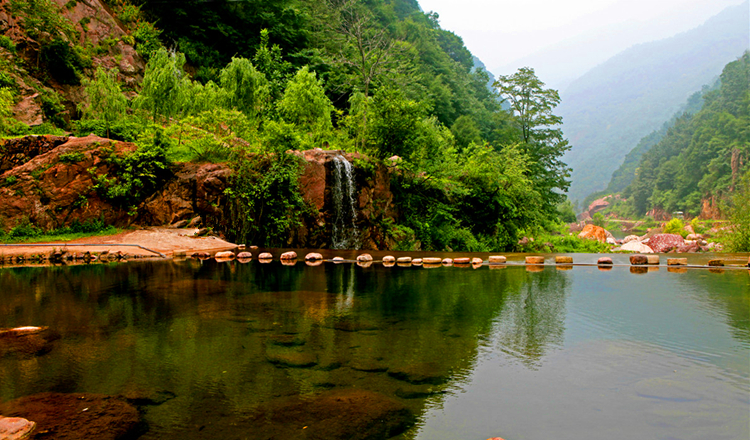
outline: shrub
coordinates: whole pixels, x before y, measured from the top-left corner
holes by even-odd
[[[10,37],[3,35],[1,36],[0,37],[0,47],[4,48],[5,49],[14,54],[16,53],[16,45]]]
[[[70,153],[65,153],[60,155],[59,158],[60,162],[70,164],[81,162],[85,158],[85,154],[81,152],[72,152]]]
[[[664,233],[680,235],[684,237],[687,235],[687,231],[684,230],[684,224],[682,220],[678,218],[673,218],[666,223],[664,229]]]

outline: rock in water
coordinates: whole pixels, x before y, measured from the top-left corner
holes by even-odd
[[[280,257],[281,260],[293,260],[297,259],[297,255],[296,252],[292,251],[288,251],[290,252],[284,252]]]
[[[544,263],[544,257],[540,256],[528,256],[524,258],[527,265],[543,265]]]
[[[656,253],[664,253],[677,248],[684,245],[684,239],[680,235],[674,234],[657,234],[649,239],[648,246]]]
[[[373,261],[373,257],[369,254],[365,253],[365,254],[358,255],[356,259],[359,262],[369,262]]]
[[[0,439],[5,440],[23,440],[29,438],[29,437],[36,426],[35,422],[27,420],[23,418],[11,417],[6,417],[0,416]]]
[[[572,264],[573,262],[573,257],[569,256],[556,256],[555,259],[556,264]]]
[[[389,255],[382,257],[382,262],[385,263],[395,263],[396,260],[394,256]]]
[[[591,224],[587,224],[584,228],[579,234],[579,238],[594,239],[602,243],[605,243],[608,235],[606,230],[604,228]]]
[[[490,264],[501,264],[506,263],[507,260],[505,256],[490,256],[489,259],[488,258]]]
[[[57,393],[42,393],[20,398],[0,405],[0,412],[6,415],[34,420],[37,424],[37,432],[45,434],[43,438],[59,440],[117,440],[136,433],[139,427],[140,417],[137,409],[123,398],[111,396],[82,393],[69,394]]]
[[[613,262],[612,258],[608,257],[602,257],[598,259],[597,264],[598,265],[612,265],[613,263]]]
[[[401,403],[378,393],[361,389],[340,390],[328,391],[313,397],[294,397],[272,401],[256,414],[247,426],[225,426],[221,429],[231,430],[223,438],[245,437],[260,438],[323,440],[348,440],[352,439],[371,440],[387,439],[403,433],[417,421],[413,414]]]
[[[631,265],[644,265],[648,264],[648,259],[646,255],[634,255],[630,256],[630,261]]]
[[[231,259],[235,258],[235,254],[233,252],[229,251],[224,251],[220,252],[217,252],[214,257],[218,260],[222,259],[226,260],[227,259]]]
[[[305,256],[305,260],[308,261],[312,261],[323,260],[323,258],[322,254],[318,253],[309,253]]]
[[[60,338],[59,333],[51,330],[47,327],[19,327],[11,329],[0,329],[0,359],[6,356],[11,356],[23,358],[44,355],[53,349],[53,342]]]

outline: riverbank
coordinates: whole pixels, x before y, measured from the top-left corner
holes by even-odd
[[[172,258],[199,252],[212,254],[217,252],[238,249],[238,245],[213,236],[200,236],[197,228],[180,229],[152,227],[144,229],[128,230],[111,235],[93,236],[67,241],[58,241],[46,243],[26,243],[0,244],[0,259],[6,263],[22,261],[46,261],[58,259],[83,260],[87,253],[92,259],[110,255],[113,260],[137,258]]]

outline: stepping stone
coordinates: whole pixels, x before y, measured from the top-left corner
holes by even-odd
[[[719,267],[724,266],[724,261],[720,259],[713,259],[708,262],[708,266],[715,267]]]
[[[408,257],[400,257],[397,259],[397,263],[410,263],[412,262],[412,258],[407,256]]]
[[[440,264],[442,261],[442,259],[437,257],[426,257],[422,259],[422,262],[426,264]]]
[[[634,255],[630,256],[630,261],[631,265],[643,265],[648,264],[648,259],[646,255],[642,255],[638,254],[640,255]]]
[[[309,253],[305,256],[305,260],[308,261],[312,261],[323,260],[323,258],[322,254],[318,253]]]
[[[544,262],[545,258],[541,256],[526,256],[525,259],[526,264],[531,265],[540,265],[544,264]]]
[[[369,262],[373,261],[373,257],[369,254],[365,253],[365,254],[358,255],[356,259],[359,262]]]
[[[556,264],[573,264],[573,257],[569,256],[556,256],[555,259]]]
[[[287,252],[283,253],[282,254],[280,257],[281,260],[292,260],[297,259],[297,256],[296,252],[292,251]]]
[[[686,266],[687,264],[687,258],[669,258],[667,261],[668,266]]]
[[[657,255],[648,255],[646,256],[647,260],[647,264],[652,265],[656,265],[660,264],[660,257]]]
[[[598,259],[597,264],[598,265],[611,265],[613,264],[613,260],[609,257],[602,257]]]
[[[501,264],[506,263],[507,260],[505,256],[489,256],[488,260],[490,264]]]
[[[385,263],[395,263],[396,260],[394,256],[389,255],[382,257],[382,262]]]

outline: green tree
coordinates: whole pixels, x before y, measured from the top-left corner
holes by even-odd
[[[560,126],[563,118],[552,113],[561,100],[558,91],[551,89],[544,89],[544,83],[536,77],[534,69],[526,67],[510,76],[499,76],[493,85],[510,106],[520,138],[521,146],[531,161],[530,172],[535,186],[545,202],[543,209],[553,216],[557,205],[565,199],[561,192],[566,191],[570,184],[569,180],[570,170],[560,157],[571,147],[564,137]]]
[[[127,98],[122,94],[119,83],[117,81],[117,69],[112,69],[108,72],[99,66],[96,71],[93,79],[84,79],[83,83],[86,99],[83,108],[84,117],[90,119],[102,119],[105,123],[107,137],[110,137],[110,125],[125,114],[127,107]]]
[[[184,70],[185,58],[181,53],[160,48],[152,55],[147,64],[142,85],[141,91],[135,101],[136,106],[151,112],[155,123],[159,114],[168,119],[179,112],[188,98],[185,91],[191,86],[191,81]]]
[[[237,58],[233,57],[231,61],[220,73],[220,84],[227,92],[230,106],[244,113],[249,117],[253,118],[262,113],[266,108],[268,104],[270,95],[270,90],[268,82],[264,74],[258,71],[254,66],[251,61],[245,58]]]
[[[415,101],[407,99],[401,91],[395,89],[385,88],[378,91],[373,99],[371,123],[368,128],[368,138],[375,151],[375,155],[381,158],[387,158],[393,155],[397,155],[405,159],[411,159],[418,151],[419,147],[420,121],[427,115],[424,106]]]
[[[742,179],[737,190],[732,198],[732,206],[730,212],[730,219],[733,229],[729,242],[729,250],[733,252],[750,252],[750,171],[747,171]]]
[[[333,110],[333,105],[325,94],[322,84],[317,78],[315,72],[311,72],[306,65],[299,70],[289,82],[279,103],[278,108],[284,120],[295,125],[309,133],[318,133],[332,129],[331,114]]]

